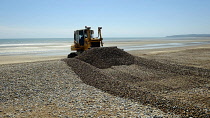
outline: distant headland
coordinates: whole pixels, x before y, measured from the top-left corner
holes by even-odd
[[[210,37],[210,34],[185,34],[181,35],[177,35],[165,36],[168,37]]]

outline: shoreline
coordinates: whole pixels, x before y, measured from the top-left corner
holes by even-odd
[[[49,56],[33,55],[23,55],[7,56],[0,56],[0,65],[7,64],[24,63],[31,62],[46,61],[53,60],[57,60],[62,59],[67,57],[68,54],[66,54],[66,56]],[[179,51],[191,49],[208,48],[210,48],[210,44],[205,44],[201,45],[191,46],[177,47],[165,48],[151,49],[147,49],[135,50],[125,51],[135,56],[142,56],[144,57],[146,55],[153,55],[163,53],[177,52]]]
[[[20,55],[16,56],[0,56],[1,57],[0,60],[0,65],[9,64],[25,63],[31,62],[35,62],[46,61],[57,60],[62,59],[68,57],[66,56],[40,56],[34,55],[36,56],[26,55]]]
[[[167,48],[151,49],[140,50],[136,50],[126,51],[129,53],[135,56],[139,56],[152,55],[160,54],[165,53],[169,53],[181,51],[193,49],[209,48],[210,48],[210,44],[205,44],[201,45],[191,46],[177,47]]]

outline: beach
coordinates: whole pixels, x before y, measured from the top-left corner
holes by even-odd
[[[73,39],[69,39],[63,38],[65,39],[40,39],[39,38],[37,43],[36,41],[37,39],[28,39],[30,41],[26,39],[17,41],[21,43],[14,44],[15,41],[12,40],[10,45],[6,43],[0,45],[1,52],[0,53],[0,64],[5,64],[18,63],[29,62],[42,61],[59,59],[66,58],[69,53],[71,53],[70,47],[73,43],[72,42]],[[189,38],[179,39],[181,38],[175,39],[171,39],[165,38],[167,39],[157,38],[159,39],[151,38],[146,39],[144,38],[141,39],[137,38],[127,38],[123,39],[110,38],[106,39],[104,39],[104,47],[108,47],[117,46],[117,47],[135,55],[136,56],[142,56],[145,54],[159,53],[162,51],[172,51],[176,50],[178,51],[184,49],[200,48],[205,47],[203,48],[208,48],[210,43],[210,38]],[[46,41],[51,40],[48,42]]]
[[[175,113],[160,107],[155,107],[153,101],[149,104],[145,104],[144,101],[128,98],[130,97],[120,97],[117,93],[116,95],[105,91],[103,88],[91,85],[91,83],[85,82],[84,78],[76,72],[72,66],[68,66],[62,59],[66,58],[67,55],[50,55],[46,56],[42,55],[2,55],[0,59],[1,68],[0,73],[1,78],[0,83],[1,91],[0,116],[5,117],[73,117],[71,116],[77,117],[81,116],[86,117],[164,117],[180,117],[180,113]],[[204,69],[210,69],[209,61],[210,57],[210,44],[205,44],[209,39],[199,40],[200,42],[204,42],[204,44],[192,45],[180,45],[177,47],[159,46],[158,48],[146,49],[140,49],[135,47],[136,46],[155,44],[173,44],[197,42],[193,40],[177,41],[146,41],[128,42],[124,41],[120,42],[107,42],[107,46],[117,46],[121,48],[125,47],[125,51],[134,56],[143,58],[147,60],[154,60],[156,64],[160,63],[164,65],[168,65],[170,71],[156,69],[153,65],[148,63],[149,66],[139,64],[143,67],[139,68],[137,65],[120,66],[116,66],[106,69],[102,69],[102,74],[112,76],[116,79],[119,75],[111,74],[109,73],[118,72],[124,72],[126,78],[127,70],[131,70],[132,77],[139,77],[141,76],[146,79],[150,78],[154,78],[154,80],[136,83],[137,82],[128,82],[128,85],[138,86],[142,86],[141,90],[151,88],[151,94],[155,91],[154,95],[159,94],[169,100],[177,99],[188,105],[194,104],[197,107],[207,111],[203,114],[207,116],[209,113],[210,102],[209,104],[210,93],[209,89],[210,85],[207,75],[201,77],[200,75],[188,75],[170,69],[172,64],[188,67],[192,67]],[[199,83],[197,80],[189,81],[189,78],[193,79],[194,77],[200,79]],[[186,82],[182,85],[176,83],[176,78],[178,82]],[[161,85],[156,88],[150,85]],[[127,47],[134,47],[136,48],[131,50]],[[187,86],[187,81],[191,85]],[[167,82],[167,77],[170,80]],[[159,80],[155,80],[156,77]],[[174,88],[170,88],[171,85]]]
[[[134,117],[167,116],[172,116],[169,114],[165,113],[158,109],[150,106],[146,106],[138,103],[131,100],[113,96],[100,90],[88,85],[81,81],[81,79],[63,62],[58,60],[56,61],[47,61],[30,63],[26,63],[7,65],[2,65],[0,73],[1,73],[1,91],[0,116],[3,117],[69,117],[109,117],[113,116],[126,117]]]

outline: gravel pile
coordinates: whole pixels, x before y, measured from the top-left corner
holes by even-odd
[[[93,48],[89,50],[86,51],[80,55],[76,57],[78,59],[85,62],[90,64],[96,67],[101,69],[106,68],[108,68],[112,66],[123,65],[129,65],[134,63],[134,57],[130,54],[115,47],[102,47],[98,48]]]
[[[47,118],[60,117],[64,118],[81,117],[141,117],[145,118],[152,117],[180,117],[171,114],[167,114],[156,108],[150,106],[146,106],[130,100],[110,95],[110,94],[102,92],[101,90],[83,83],[77,75],[73,71],[73,70],[62,61],[45,61],[47,62],[42,62],[26,63],[18,64],[0,65],[0,117],[36,117]]]
[[[175,114],[179,114],[185,117],[209,117],[209,106],[205,107],[200,107],[191,100],[190,102],[185,102],[178,100],[176,98],[170,98],[170,96],[165,96],[175,91],[179,92],[194,88],[203,88],[207,91],[200,96],[208,95],[209,75],[210,75],[208,70],[199,68],[167,64],[162,63],[152,60],[145,59],[132,56],[121,50],[116,48],[95,48],[83,53],[83,54],[76,58],[70,59],[66,59],[65,61],[74,71],[82,80],[86,84],[93,86],[106,92],[116,96],[132,99],[138,102],[145,104],[150,104],[156,107],[161,109],[165,112],[174,112]],[[123,62],[119,62],[120,59]],[[205,98],[208,99],[208,97]]]

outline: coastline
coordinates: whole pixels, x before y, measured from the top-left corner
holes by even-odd
[[[164,53],[169,53],[181,51],[193,49],[198,49],[205,48],[209,49],[210,48],[210,44],[202,44],[204,45],[189,46],[177,47],[167,48],[151,49],[140,50],[136,50],[126,51],[129,53],[135,56],[143,56],[143,57],[147,55],[154,55]]]
[[[67,57],[65,56],[44,56],[32,55],[34,56],[30,55],[18,55],[14,56],[0,56],[0,65],[7,64],[13,64],[20,63],[35,62],[44,61],[57,60],[62,59]]]
[[[0,56],[0,65],[5,64],[13,64],[18,63],[33,62],[44,61],[53,60],[57,60],[61,59],[66,58],[68,54],[64,55],[57,55],[59,56],[53,55],[18,55],[6,55]],[[153,55],[161,53],[167,53],[180,51],[190,49],[208,48],[210,48],[210,44],[199,44],[201,45],[185,46],[179,47],[161,48],[149,49],[145,49],[127,50],[129,51],[125,50],[125,51],[135,56],[142,56],[144,57],[146,55]],[[124,46],[135,45],[140,45],[151,44],[152,42],[142,42],[138,41],[139,42],[116,42],[111,45],[111,43],[108,43],[106,46],[106,47],[113,46],[118,44],[118,47]],[[154,42],[152,43],[171,43],[169,42],[164,42],[158,41],[160,42]],[[122,47],[121,49],[123,49]]]

